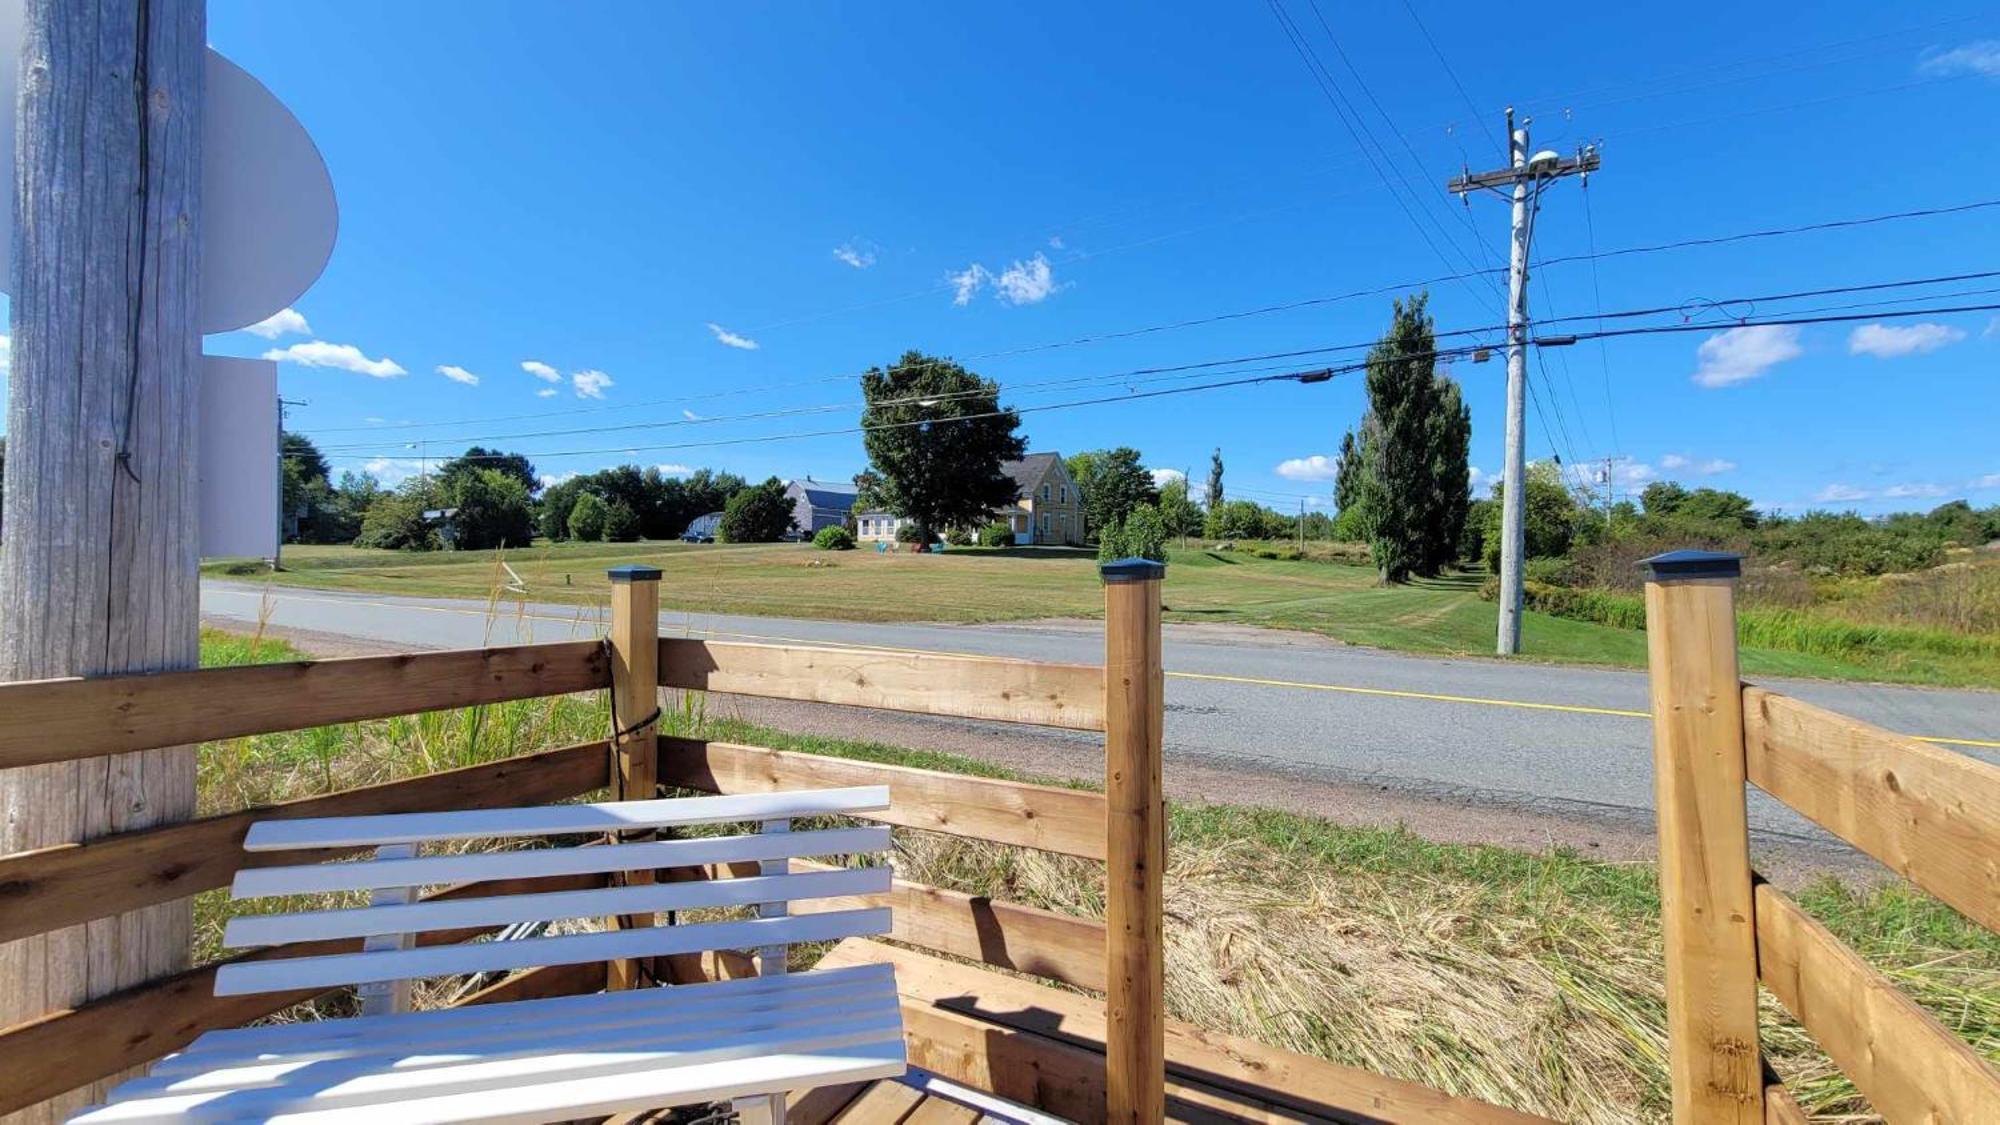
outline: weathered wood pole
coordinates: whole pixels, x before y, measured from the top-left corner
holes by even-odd
[[[1649,669],[1665,957],[1671,1099],[1676,1123],[1763,1122],[1765,1113],[1757,1024],[1757,967],[1745,787],[1746,764],[1734,597],[1741,564],[1738,555],[1680,550],[1645,560]]]
[[[610,634],[612,685],[612,749],[615,761],[617,797],[624,800],[651,800],[657,793],[658,616],[660,569],[638,563],[610,568],[612,619]],[[607,989],[626,989],[644,986],[657,979],[650,959],[610,961],[607,970]],[[652,915],[629,915],[612,919],[615,928],[634,928],[654,925]],[[654,882],[652,871],[631,871],[624,874],[627,885]],[[619,840],[632,841],[651,838],[651,832],[622,833]]]
[[[4,542],[0,544],[0,681],[185,668],[198,663],[196,415],[200,338],[197,328],[205,16],[203,0],[26,0],[20,65],[10,375]],[[195,807],[195,753],[184,747],[0,772],[0,853],[55,845],[187,818]],[[190,949],[190,906],[183,900],[0,946],[0,1026],[185,967]],[[52,1120],[92,1099],[101,1084],[23,1112],[13,1120]]]
[[[1107,944],[1106,1120],[1114,1125],[1163,1122],[1165,1106],[1163,883],[1166,846],[1166,817],[1162,777],[1164,690],[1161,632],[1161,589],[1165,565],[1145,559],[1126,559],[1101,566],[1106,596],[1105,717]]]

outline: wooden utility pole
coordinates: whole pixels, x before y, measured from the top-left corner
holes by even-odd
[[[1565,176],[1589,174],[1601,165],[1596,149],[1587,146],[1574,158],[1562,158],[1551,152],[1530,153],[1527,118],[1517,128],[1513,108],[1506,108],[1506,123],[1510,160],[1508,167],[1479,173],[1466,172],[1448,182],[1448,189],[1464,198],[1470,191],[1483,189],[1503,193],[1511,199],[1510,290],[1508,309],[1508,369],[1503,467],[1501,561],[1496,653],[1509,656],[1519,652],[1525,553],[1525,431],[1526,357],[1528,322],[1528,263],[1534,221],[1545,186]]]
[[[1746,758],[1734,599],[1741,564],[1738,555],[1679,550],[1644,561],[1660,879],[1664,934],[1670,1089],[1675,1125],[1727,1122],[1755,1125],[1765,1120],[1758,1040],[1758,972],[1751,868],[1747,839]]]
[[[1165,1096],[1163,885],[1166,833],[1161,759],[1164,711],[1160,589],[1166,566],[1136,557],[1102,565],[1106,596],[1105,699],[1107,996],[1106,1120],[1113,1125],[1156,1124],[1164,1120]]]
[[[20,74],[10,381],[4,541],[0,546],[0,681],[193,667],[198,662],[197,479],[194,459],[200,337],[197,328],[205,19],[203,0],[27,0]],[[196,807],[194,751],[183,747],[0,772],[0,854],[56,845],[188,818]],[[0,946],[0,1026],[40,1015],[186,966],[190,947],[190,908],[184,900]],[[21,1113],[15,1120],[51,1120],[91,1099],[96,1087]]]

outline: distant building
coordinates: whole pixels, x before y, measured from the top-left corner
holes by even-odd
[[[994,511],[992,520],[1008,524],[1017,545],[1084,545],[1086,530],[1082,498],[1059,452],[1032,453],[1020,460],[1003,462],[1001,469],[1016,484],[1017,500]],[[891,512],[870,510],[856,514],[857,538],[864,541],[893,540],[904,521]]]
[[[716,541],[717,533],[724,514],[720,511],[697,516],[682,534],[681,538],[688,543],[712,543]]]
[[[832,526],[845,526],[852,516],[859,489],[851,482],[827,482],[809,477],[788,482],[785,495],[793,502],[793,521],[796,529],[791,537],[809,539],[820,530]]]

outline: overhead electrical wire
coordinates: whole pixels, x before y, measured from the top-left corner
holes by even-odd
[[[1313,384],[1366,368],[1367,360],[1313,370],[1259,375],[1195,385],[996,410],[939,419],[919,419],[870,426],[866,424],[824,430],[747,436],[706,441],[645,446],[614,446],[588,449],[528,451],[524,455],[542,458],[682,450],[865,433],[877,430],[955,424],[981,419],[1080,408],[1278,382]],[[1742,321],[1732,327],[1802,325],[1997,311],[2000,303],[1857,312],[1814,316],[1785,316]],[[1645,326],[1530,338],[1530,345],[1538,348],[1569,346],[1585,340],[1714,331],[1720,326],[1711,322]],[[1426,354],[1397,357],[1402,361],[1458,357],[1476,352],[1482,345],[1465,345],[1453,348],[1437,348]],[[460,459],[480,460],[505,458],[505,453]]]
[[[1999,269],[1742,296],[1690,299],[1678,303],[1580,315],[1541,318],[1533,324],[1543,326],[1582,321],[1597,322],[1673,314],[1699,330],[1715,330],[1735,326],[1754,314],[1757,305],[1816,297],[1878,292],[2000,277]],[[1006,389],[1014,392],[1124,382],[1139,385],[1194,377],[1221,368],[1374,348],[1374,339],[1239,356],[1043,379],[1011,384]],[[843,402],[725,415],[570,429],[546,429],[507,434],[488,433],[423,439],[424,444],[484,443],[505,440],[654,429],[748,421],[861,408],[861,403]],[[981,396],[987,392],[979,390],[909,395],[883,400],[877,405],[904,405]],[[1505,324],[1433,331],[1434,338],[1447,339],[1503,333]],[[1945,294],[1923,294],[1878,300],[1891,303],[1986,295],[1996,289],[1974,289]],[[385,448],[380,442],[325,445],[330,452]],[[1500,345],[1475,344],[1438,353],[1450,356]],[[1836,305],[1794,312],[1839,311],[1866,306]],[[1698,320],[1705,313],[1720,314],[1721,320]]]

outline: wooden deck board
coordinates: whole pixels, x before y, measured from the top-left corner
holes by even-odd
[[[892,1080],[881,1080],[867,1088],[832,1119],[835,1125],[898,1125],[925,1099],[926,1095],[912,1087]]]

